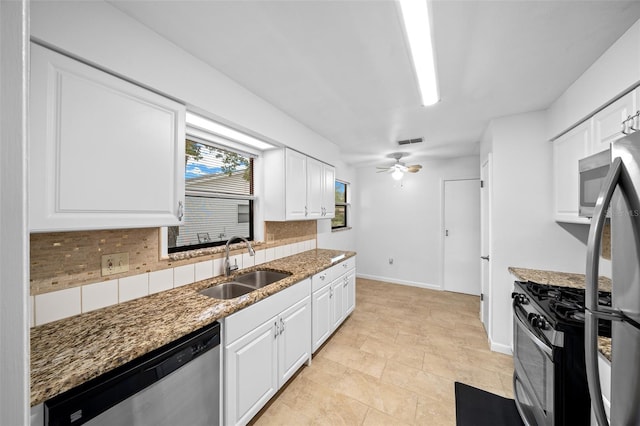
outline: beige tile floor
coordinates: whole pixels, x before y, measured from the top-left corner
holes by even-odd
[[[460,381],[506,397],[512,397],[511,385],[513,368],[512,357],[489,351],[485,332],[479,318],[479,297],[422,289],[362,279],[357,279],[356,310],[314,356],[311,366],[305,366],[252,422],[261,425],[455,425],[454,381]]]

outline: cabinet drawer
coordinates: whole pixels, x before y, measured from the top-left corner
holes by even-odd
[[[311,292],[311,279],[306,279],[231,315],[225,319],[225,334],[224,332],[225,345],[229,345],[233,342],[269,319],[276,316],[289,307],[309,296]]]
[[[355,257],[351,257],[336,265],[332,268],[335,268],[337,272],[335,273],[334,278],[336,278],[345,273],[355,268],[356,266],[356,259]]]
[[[311,291],[314,292],[325,287],[325,286],[329,284],[333,281],[334,277],[333,275],[335,271],[334,272],[332,268],[328,268],[312,276],[312,286]]]

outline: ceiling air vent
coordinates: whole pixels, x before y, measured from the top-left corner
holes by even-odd
[[[418,138],[402,140],[398,141],[398,144],[401,145],[406,145],[419,143],[423,142],[423,138],[421,137],[422,138]]]

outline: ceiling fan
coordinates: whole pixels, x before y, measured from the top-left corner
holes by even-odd
[[[386,167],[377,167],[378,173],[385,172],[389,172],[395,180],[400,180],[405,172],[412,173],[416,173],[423,167],[418,164],[407,166],[399,160],[409,155],[409,153],[405,152],[395,152],[397,153],[392,153],[386,156],[395,159],[396,161],[393,165]]]

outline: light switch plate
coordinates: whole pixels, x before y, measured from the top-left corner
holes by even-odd
[[[102,261],[101,275],[105,276],[117,274],[129,271],[129,255],[127,251],[122,253],[116,253],[107,255],[103,255],[101,259]]]

